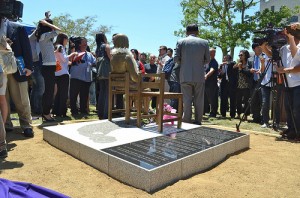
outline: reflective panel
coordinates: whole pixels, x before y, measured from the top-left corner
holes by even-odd
[[[223,143],[245,135],[246,134],[237,133],[229,131],[222,130],[205,127],[201,127],[193,129],[187,131],[183,131],[176,133],[171,133],[166,136],[162,136],[148,139],[126,144],[105,149],[101,150],[103,151],[117,157],[142,167],[149,170],[153,169],[171,162],[204,150]]]

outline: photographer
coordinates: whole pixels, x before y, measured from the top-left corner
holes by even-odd
[[[269,113],[270,109],[270,99],[271,89],[273,86],[273,84],[271,80],[272,78],[273,64],[269,61],[272,56],[271,48],[266,41],[261,46],[262,51],[266,54],[264,56],[260,57],[260,63],[261,61],[260,68],[260,73],[265,73],[264,77],[261,82],[261,88],[262,104],[261,108],[262,116],[262,123],[261,127],[264,128],[269,127],[269,123],[270,117]]]
[[[300,51],[299,38],[296,38],[285,29],[284,32],[288,39],[288,44],[282,47],[280,50],[282,61],[282,67],[275,65],[277,72],[285,75],[287,81],[285,85],[288,89],[285,100],[285,105],[287,117],[287,123],[288,129],[282,132],[282,136],[291,139],[299,138],[300,120],[300,99],[299,101],[300,93]],[[292,29],[296,29],[297,23],[290,26]]]
[[[262,120],[261,119],[261,102],[262,104],[261,97],[261,92],[257,91],[257,87],[260,79],[260,73],[261,63],[260,59],[261,59],[263,55],[262,53],[262,49],[259,43],[253,43],[252,45],[252,49],[254,53],[254,55],[250,57],[248,61],[252,66],[253,67],[249,70],[253,73],[253,82],[251,90],[252,94],[251,107],[251,111],[253,119],[253,121],[251,122],[261,124]]]

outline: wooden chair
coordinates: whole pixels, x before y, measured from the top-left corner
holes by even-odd
[[[125,123],[129,124],[130,116],[130,109],[129,111],[130,103],[130,87],[131,85],[130,80],[129,73],[125,73],[121,74],[110,73],[109,76],[109,88],[108,107],[108,120],[112,122],[112,114],[115,113],[125,112]],[[125,96],[125,104],[123,109],[113,109],[114,103],[114,97],[112,97],[117,95],[115,94],[124,94]]]
[[[163,131],[163,123],[173,121],[177,121],[177,128],[180,128],[182,123],[183,103],[183,97],[182,93],[165,92],[164,88],[165,78],[165,73],[159,74],[139,74],[138,87],[138,91],[130,96],[136,97],[137,105],[137,126],[141,128],[141,123],[143,118],[149,118],[154,117],[158,126],[158,131],[161,132]],[[148,98],[156,97],[157,100],[156,105],[156,111],[153,115],[148,112],[143,112],[142,102],[144,98]],[[164,103],[164,99],[178,99],[178,112],[174,113],[168,113],[163,111]],[[144,77],[155,78],[155,82],[144,82],[143,79]],[[175,117],[173,118],[163,120],[163,115],[165,114],[171,115]],[[157,89],[158,91],[153,92],[149,89]]]

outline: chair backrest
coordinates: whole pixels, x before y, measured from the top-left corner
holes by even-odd
[[[130,84],[129,83],[129,73],[125,72],[127,73],[118,74],[114,73],[110,73],[109,78],[110,87],[115,87],[113,88],[118,89],[126,87],[126,83]]]
[[[155,74],[145,74],[139,73],[139,87],[140,91],[146,90],[150,88],[151,89],[155,89],[162,93],[163,95],[164,91],[165,77],[165,73]],[[154,79],[156,80],[150,82],[144,81],[142,80],[146,77],[147,78]]]

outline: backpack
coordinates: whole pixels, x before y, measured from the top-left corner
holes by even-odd
[[[96,62],[97,76],[96,78],[99,80],[104,79],[108,79],[109,75],[110,71],[111,73],[111,68],[109,59],[102,57],[98,57]]]
[[[168,78],[169,78],[172,72],[173,68],[175,65],[174,59],[172,58],[170,58],[165,64],[163,68],[163,72],[165,73],[165,77]]]
[[[17,70],[17,66],[16,59],[14,55],[14,53],[11,48],[9,44],[7,43],[5,35],[0,38],[0,65],[2,66],[4,74],[11,74],[16,72]]]

